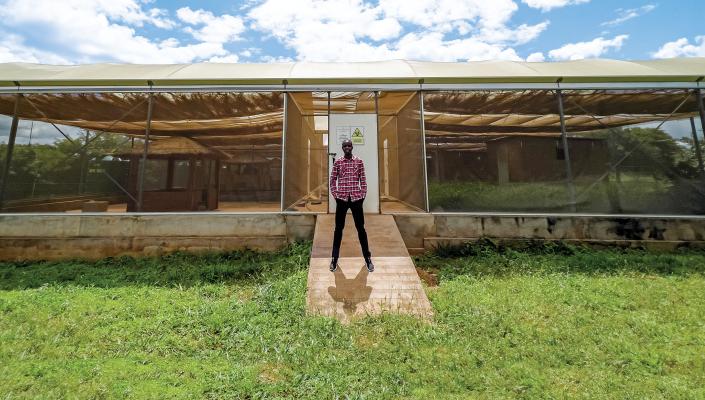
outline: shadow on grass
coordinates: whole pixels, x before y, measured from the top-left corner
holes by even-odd
[[[630,249],[610,248],[598,249],[561,242],[528,241],[507,246],[489,239],[484,239],[455,246],[440,246],[433,251],[415,259],[416,266],[435,276],[441,281],[451,279],[461,275],[496,277],[518,275],[559,274],[610,275],[633,274],[672,276],[705,275],[705,251],[697,249],[680,249],[670,252],[657,252],[640,249]]]
[[[71,260],[67,261],[0,262],[0,290],[16,290],[36,288],[46,285],[64,285],[107,288],[129,286],[189,287],[205,284],[232,283],[285,277],[307,267],[310,253],[311,243],[306,242],[293,244],[278,252],[258,252],[249,250],[198,255],[176,253],[156,258],[134,258],[130,257],[108,258],[96,261]]]

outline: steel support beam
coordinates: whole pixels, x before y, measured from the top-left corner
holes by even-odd
[[[559,110],[561,133],[561,138],[563,146],[564,161],[566,173],[566,181],[569,193],[570,209],[571,212],[576,212],[576,195],[571,164],[565,120],[562,90],[558,88],[557,95]]]
[[[422,155],[423,177],[424,181],[425,201],[425,211],[430,212],[428,186],[427,166],[426,143],[425,129],[424,112],[424,101],[423,92],[419,90],[420,110],[420,126],[422,137]]]
[[[0,183],[0,211],[2,208],[4,201],[5,192],[11,164],[16,137],[19,120],[19,108],[23,95],[18,93],[16,96],[12,120],[5,158],[5,163]]]
[[[148,99],[147,119],[146,124],[145,135],[145,139],[142,157],[139,171],[138,192],[137,211],[141,213],[143,206],[143,188],[145,176],[146,166],[149,144],[151,125],[152,114],[153,106],[153,93],[150,93]]]
[[[285,92],[283,95],[283,118],[282,141],[281,171],[280,196],[280,209],[282,212],[285,211],[285,198],[286,156],[286,142],[287,124],[288,118],[287,114],[288,106],[288,93]]]
[[[702,154],[698,136],[697,137],[697,132],[693,116],[689,118],[690,121],[693,141],[696,155],[698,163],[698,168],[701,175],[705,175],[705,168],[703,164]]]
[[[705,105],[703,99],[702,90],[699,88],[695,90],[695,93],[697,97],[701,127],[705,136]]]

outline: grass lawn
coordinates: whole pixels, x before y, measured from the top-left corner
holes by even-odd
[[[565,182],[512,182],[500,185],[494,183],[474,181],[439,182],[431,179],[428,186],[429,194],[429,204],[432,211],[509,212],[570,212],[568,190]],[[612,177],[622,210],[618,213],[657,213],[692,215],[699,215],[703,213],[703,193],[697,191],[698,183],[684,182],[679,186],[667,180],[633,174],[622,174],[621,181],[618,185]],[[610,205],[605,184],[601,183],[593,186],[596,177],[578,177],[574,181],[577,198],[577,211],[589,213],[605,213],[616,212]]]
[[[433,323],[392,315],[363,319],[345,327],[332,319],[305,316],[306,269],[310,247],[301,243],[276,254],[238,253],[200,256],[174,255],[158,259],[111,259],[98,262],[0,263],[0,398],[422,398],[655,398],[682,399],[705,398],[705,253],[696,251],[662,254],[633,251],[595,251],[562,246],[538,247],[519,251],[480,245],[442,250],[415,260],[427,275],[436,277],[439,285],[427,289],[436,314]]]

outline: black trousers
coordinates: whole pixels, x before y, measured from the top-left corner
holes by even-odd
[[[368,241],[364,225],[363,203],[364,199],[356,201],[347,201],[336,199],[335,230],[333,240],[332,258],[337,259],[339,256],[339,251],[346,220],[346,215],[349,208],[352,213],[362,251],[363,256],[367,258],[371,257],[368,245]]]

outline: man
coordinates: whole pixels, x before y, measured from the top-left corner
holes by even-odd
[[[329,271],[335,272],[338,266],[339,251],[346,219],[347,209],[351,210],[366,266],[369,272],[374,271],[374,266],[371,259],[366,232],[364,226],[363,204],[367,191],[367,186],[363,161],[352,154],[353,145],[351,139],[343,140],[342,147],[344,155],[334,161],[330,177],[330,190],[336,202],[335,228],[333,241],[332,258]]]

